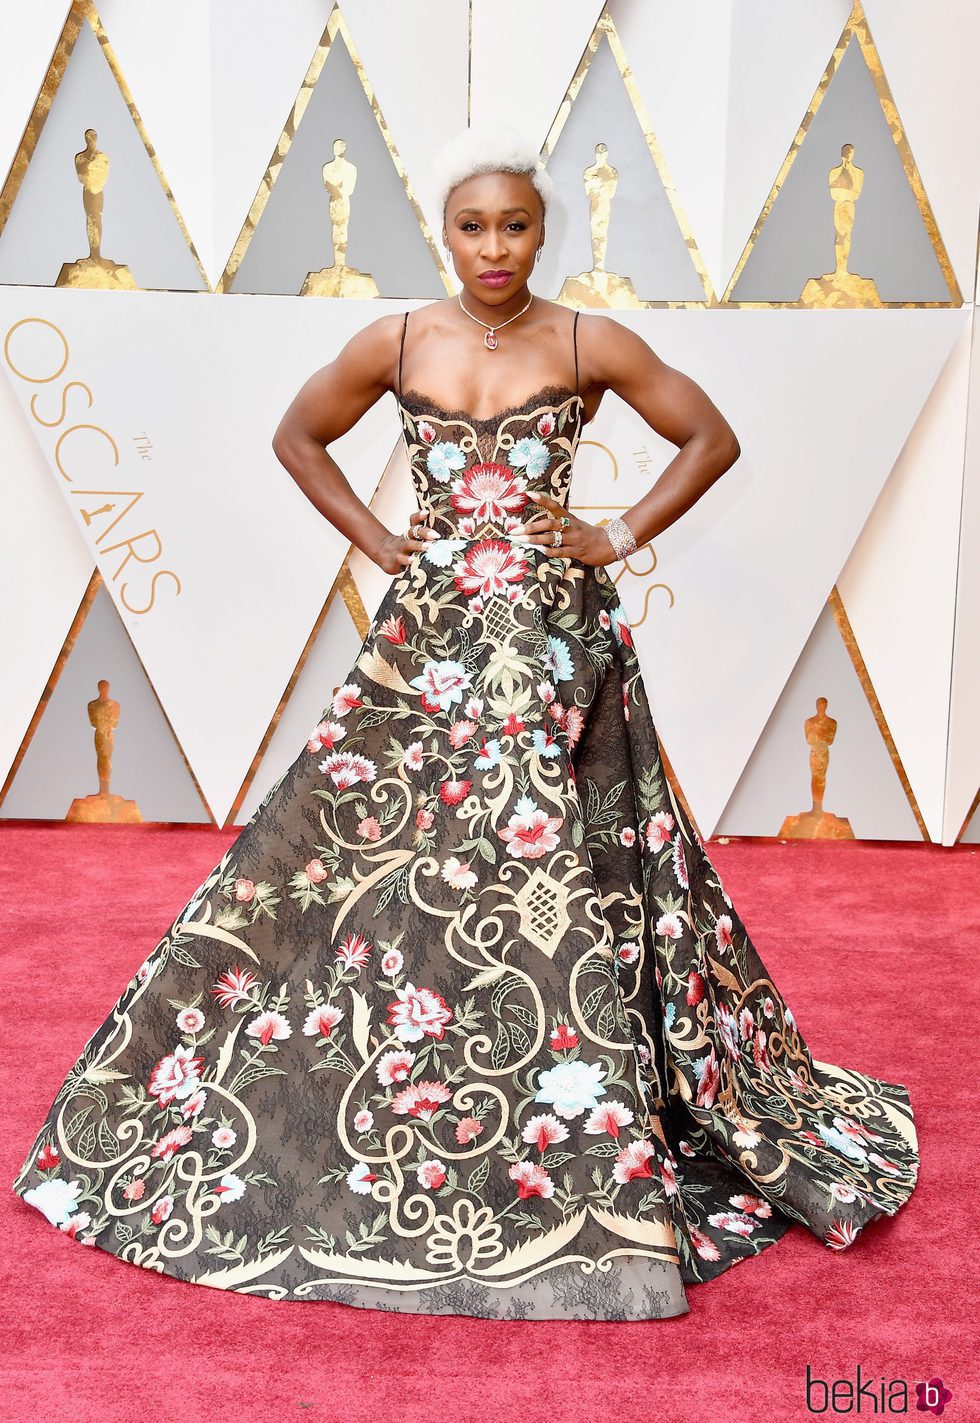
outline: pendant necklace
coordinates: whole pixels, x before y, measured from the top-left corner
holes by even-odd
[[[466,309],[462,302],[461,294],[458,295],[459,304],[464,313],[486,328],[484,336],[484,343],[488,350],[495,350],[498,344],[496,331],[526,312],[533,299],[533,293],[523,309],[497,326],[492,326],[476,317]]]

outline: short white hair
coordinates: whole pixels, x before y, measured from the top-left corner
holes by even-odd
[[[516,127],[501,123],[486,123],[464,129],[440,149],[433,160],[434,183],[444,219],[446,202],[452,190],[466,179],[479,173],[498,172],[511,172],[527,175],[541,198],[545,213],[554,190],[554,183],[533,145]]]

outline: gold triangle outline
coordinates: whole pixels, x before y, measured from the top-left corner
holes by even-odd
[[[719,306],[719,302],[667,163],[607,4],[604,4],[587,42],[581,58],[550,126],[540,153],[542,160],[547,161],[554,149],[603,39],[607,41],[660,182],[705,293],[704,300],[637,300],[636,306],[628,309],[704,309]]]
[[[842,639],[898,778],[901,784],[924,841],[932,844],[930,836],[896,746],[838,589],[836,582],[827,599]],[[735,841],[759,841],[788,843],[778,835],[748,835],[736,833],[728,833],[718,838],[720,844]],[[786,684],[798,665],[806,644],[805,640],[787,678]],[[767,724],[785,692],[785,684],[767,719]],[[758,749],[765,731],[764,727],[750,754]],[[721,815],[726,814],[728,801]],[[855,840],[859,841],[865,837],[855,836]],[[732,790],[732,796],[738,784]]]
[[[707,843],[701,833],[693,812],[680,785],[663,744],[659,730],[655,729],[660,756],[664,772],[673,792],[675,798],[682,808],[684,812],[703,844]]]
[[[77,639],[88,618],[97,595],[104,582],[101,571],[95,566],[23,737],[0,790],[0,807],[4,801],[17,776],[31,742],[48,708],[55,688],[74,650]],[[216,819],[173,726],[126,625],[120,616],[120,623],[165,721],[211,824],[217,825]],[[119,611],[106,587],[112,608],[119,618]],[[143,822],[143,824],[171,824],[172,822]],[[51,816],[52,823],[61,823]]]
[[[201,276],[205,291],[210,293],[212,289],[189,230],[156,153],[114,50],[106,34],[93,0],[73,0],[8,175],[0,194],[0,236],[4,229],[35,151],[53,102],[64,77],[83,24],[88,23],[98,42],[176,221]]]
[[[339,593],[350,615],[356,631],[362,642],[367,638],[372,619],[368,614],[350,566],[356,546],[351,542],[338,569],[335,579],[313,624],[295,665],[228,812],[224,827],[231,827],[237,823],[235,819],[256,778],[275,732],[299,681],[302,671],[318,640],[324,623],[335,598]],[[382,469],[374,490],[366,502],[368,509],[372,508],[402,443],[399,435]]]
[[[59,88],[84,19],[84,5],[78,0],[73,0],[59,36],[10,168],[0,193],[0,234],[2,234],[25,175],[33,156],[56,93]]]
[[[30,744],[47,708],[54,690],[69,659],[78,636],[87,618],[102,581],[101,574],[97,566],[93,571],[55,661],[7,774],[0,788],[0,805],[1,807],[19,771]]]
[[[215,286],[215,293],[232,294],[234,280],[247,251],[311,98],[331,48],[338,35],[345,46],[403,189],[417,221],[447,295],[453,295],[452,282],[440,255],[428,222],[419,203],[339,4],[335,0],[325,27],[271,157],[263,174],[238,237]]]
[[[315,619],[303,648],[228,813],[225,823],[226,828],[236,825],[236,817],[259,771],[274,734],[299,681],[307,661],[318,640],[326,618],[338,593],[347,607],[359,637],[364,641],[367,637],[371,621],[356,585],[349,564],[354,548],[351,543],[329,592]]]
[[[931,838],[883,711],[844,605],[836,582],[827,599],[842,639],[867,700],[879,731],[918,826],[923,840],[931,844]]]
[[[969,808],[958,833],[955,838],[954,843],[959,845],[980,805],[980,789],[979,787]]]
[[[814,118],[823,101],[852,38],[857,40],[886,122],[900,156],[904,171],[950,294],[950,301],[918,301],[880,302],[870,309],[946,309],[963,306],[963,297],[909,143],[863,8],[862,0],[854,0],[854,4],[775,179],[741,255],[722,295],[719,305],[740,309],[813,309],[803,301],[734,301],[732,294]],[[852,309],[845,304],[834,309]]]

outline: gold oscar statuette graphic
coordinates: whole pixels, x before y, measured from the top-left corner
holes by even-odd
[[[379,297],[379,293],[373,278],[368,274],[348,266],[346,260],[351,199],[357,177],[357,167],[344,157],[346,146],[344,139],[335,139],[333,146],[334,158],[322,167],[322,180],[328,194],[334,262],[332,266],[308,274],[299,295],[359,298],[363,299]]]
[[[806,739],[810,749],[810,758],[812,807],[809,811],[785,818],[779,833],[779,838],[815,839],[819,838],[836,839],[854,838],[848,819],[837,817],[823,808],[830,748],[836,734],[837,722],[826,714],[827,697],[816,698],[816,715],[807,718],[804,724]]]
[[[74,799],[65,819],[71,822],[98,823],[142,823],[142,816],[135,802],[110,793],[109,787],[115,726],[119,723],[120,704],[109,696],[109,681],[102,679],[98,682],[99,696],[87,704],[88,716],[93,727],[100,790],[97,794]]]
[[[855,275],[847,270],[857,202],[863,185],[864,172],[853,163],[854,145],[845,142],[841,150],[842,163],[828,173],[828,182],[834,207],[835,251],[835,271],[807,280],[802,290],[801,301],[811,307],[872,307],[882,305],[874,279]]]
[[[635,308],[640,305],[630,278],[606,270],[606,257],[609,224],[613,198],[618,181],[618,172],[607,160],[607,144],[600,142],[595,145],[595,163],[583,169],[584,186],[589,203],[589,216],[593,266],[591,270],[566,278],[558,298],[559,302],[586,307],[608,307]]]
[[[110,163],[107,154],[99,150],[96,129],[85,129],[86,147],[74,156],[76,172],[82,186],[87,238],[90,250],[88,256],[62,266],[55,284],[59,287],[111,290],[139,290],[128,266],[114,262],[101,254],[103,204],[103,190],[108,180]]]

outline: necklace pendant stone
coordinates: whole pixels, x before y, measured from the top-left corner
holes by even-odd
[[[487,348],[493,351],[497,346],[497,338],[494,330],[490,329],[485,332],[484,341]]]

